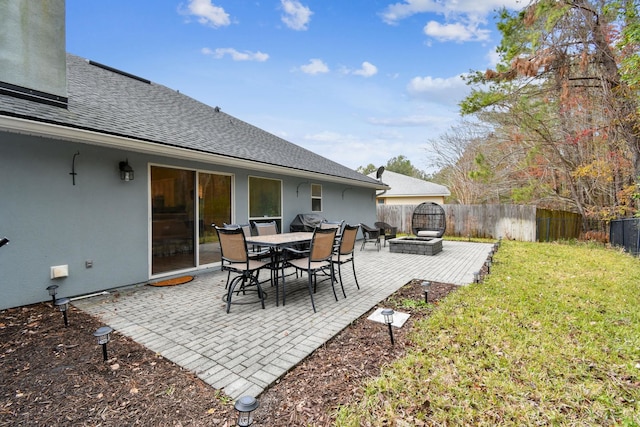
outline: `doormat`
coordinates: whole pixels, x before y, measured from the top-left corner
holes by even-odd
[[[180,276],[182,277],[178,277],[166,280],[156,282],[152,283],[149,283],[150,286],[162,287],[163,286],[173,286],[182,284],[187,283],[193,280],[195,276]]]

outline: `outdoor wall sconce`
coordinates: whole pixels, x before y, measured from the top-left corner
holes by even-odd
[[[4,238],[0,239],[0,247],[1,247],[9,243],[9,239],[6,237],[2,237]]]
[[[107,344],[110,340],[110,335],[113,330],[110,326],[102,326],[96,330],[93,334],[97,339],[98,344],[102,346],[103,357],[103,361],[107,361],[108,357],[107,356]]]
[[[388,325],[391,344],[394,345],[394,341],[392,327],[394,311],[393,309],[383,309],[381,312],[384,318],[384,322]]]
[[[52,298],[52,305],[55,305],[56,303],[56,296],[58,285],[51,285],[46,288],[49,294]]]
[[[428,294],[431,284],[431,282],[427,281],[423,281],[422,284],[424,292],[425,302],[426,303],[428,303]]]
[[[238,413],[237,426],[247,427],[253,424],[252,412],[259,407],[259,402],[254,397],[250,396],[244,396],[239,399],[235,403],[234,407]]]
[[[128,182],[128,181],[132,181],[134,178],[134,171],[132,167],[128,164],[128,158],[124,161],[119,163],[120,176],[121,180]]]
[[[70,300],[69,298],[63,298],[55,300],[55,304],[63,314],[64,321],[65,327],[68,327],[68,322],[67,311],[69,306]]]

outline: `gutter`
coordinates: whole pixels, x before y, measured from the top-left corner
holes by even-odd
[[[62,140],[153,155],[157,155],[186,160],[211,163],[250,170],[259,170],[282,175],[321,180],[342,184],[347,184],[360,187],[386,191],[389,187],[380,183],[371,183],[349,178],[345,178],[316,172],[293,169],[292,168],[231,157],[146,141],[49,123],[8,116],[0,116],[0,130],[9,132]]]

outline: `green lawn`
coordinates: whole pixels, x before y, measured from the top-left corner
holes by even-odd
[[[516,425],[520,426],[545,425],[600,426],[605,425],[640,425],[640,261],[617,250],[586,244],[560,244],[504,242],[496,255],[491,273],[482,284],[469,285],[450,295],[440,304],[429,319],[420,324],[415,335],[416,346],[408,356],[384,369],[380,377],[367,384],[359,404],[341,408],[337,416],[337,426]]]

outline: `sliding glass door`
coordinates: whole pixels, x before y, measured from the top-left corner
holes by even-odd
[[[199,265],[208,264],[220,261],[220,255],[219,246],[215,230],[212,225],[222,226],[224,223],[231,223],[231,177],[226,175],[219,175],[199,172],[198,175],[198,199],[200,224],[199,231]]]
[[[227,175],[220,175],[181,169],[151,166],[151,202],[152,264],[151,271],[153,275],[188,269],[220,261],[219,247],[212,224],[231,221],[231,177]]]

